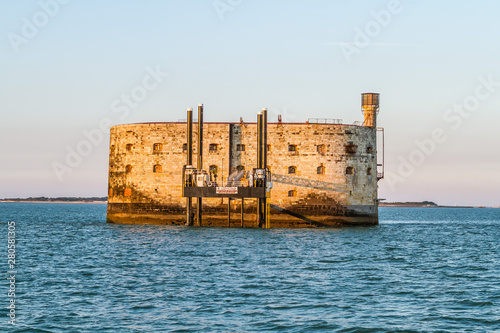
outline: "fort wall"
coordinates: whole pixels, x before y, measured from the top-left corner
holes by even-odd
[[[378,224],[377,199],[377,162],[376,129],[372,127],[336,124],[290,123],[269,123],[268,128],[268,165],[272,174],[308,179],[339,185],[340,191],[330,191],[274,182],[269,203],[305,216],[325,225]],[[109,222],[184,224],[185,220],[186,199],[182,197],[182,170],[186,162],[186,123],[151,123],[120,125],[111,128],[110,139],[108,218]],[[250,170],[257,165],[257,144],[256,137],[257,127],[255,123],[204,123],[203,170],[215,169],[219,181],[238,168]],[[218,215],[224,222],[228,199],[204,199],[204,214],[207,218],[205,225],[218,225]],[[275,211],[271,211],[271,226],[303,226],[304,222]],[[254,207],[249,199],[245,204],[247,216],[246,226],[255,226]],[[198,127],[194,123],[193,130],[194,141],[192,153],[197,154]],[[237,212],[240,204],[236,199],[232,207]]]

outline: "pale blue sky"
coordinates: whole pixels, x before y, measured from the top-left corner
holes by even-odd
[[[240,116],[251,122],[262,107],[269,107],[273,118],[280,112],[288,121],[305,121],[308,117],[341,118],[348,124],[361,119],[360,93],[373,91],[381,93],[381,109],[378,124],[386,129],[386,166],[397,178],[380,181],[380,197],[390,200],[433,200],[443,204],[500,205],[500,136],[497,128],[500,121],[500,86],[496,87],[456,129],[442,118],[448,109],[474,95],[481,76],[500,82],[499,2],[492,0],[469,2],[450,1],[402,0],[386,26],[377,23],[372,13],[389,9],[391,1],[265,1],[261,0],[125,1],[72,1],[59,7],[45,23],[41,4],[59,3],[55,0],[29,1],[5,0],[0,3],[0,108],[2,116],[0,126],[0,197],[55,196],[105,196],[107,187],[108,136],[59,182],[51,164],[64,162],[67,146],[75,148],[85,138],[81,131],[96,129],[103,118],[109,118],[116,124],[124,122],[173,121],[185,117],[185,109],[204,102],[207,121],[238,121]],[[112,108],[112,103],[141,83],[149,68],[159,67],[170,74],[122,121]],[[428,139],[435,128],[442,128],[448,139],[401,181],[400,158],[407,159],[418,148],[414,141]],[[357,29],[364,30],[376,23],[379,28],[370,39],[370,45],[363,47],[347,61],[341,49],[343,43],[353,47]],[[16,52],[11,41],[14,35],[24,38],[25,20],[42,24],[37,33],[25,39]],[[218,12],[215,5],[224,6],[225,12]]]

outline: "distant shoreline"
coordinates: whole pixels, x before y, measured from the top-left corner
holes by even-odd
[[[380,202],[379,207],[397,207],[416,208],[479,208],[475,206],[445,206],[437,205],[433,206],[427,205],[421,205],[401,204],[385,204],[381,203]]]
[[[87,200],[84,198],[45,198],[43,197],[39,199],[37,198],[30,198],[24,199],[20,198],[10,199],[0,199],[0,203],[47,203],[70,204],[108,204],[107,200],[90,200],[94,198]],[[439,205],[432,202],[388,202],[384,203],[379,203],[379,207],[388,207],[419,208],[480,208],[500,208],[499,206],[453,206]]]
[[[56,200],[52,201],[46,201],[26,200],[0,200],[0,203],[48,203],[52,203],[73,204],[107,204],[107,201],[60,201]]]
[[[429,202],[425,201],[426,202],[395,202],[379,203],[379,207],[396,207],[419,208],[500,208],[500,207],[494,207],[496,206],[491,207],[483,206],[455,206],[443,205],[439,205],[433,202]]]
[[[15,203],[72,203],[85,204],[83,203],[102,204],[107,204],[107,197],[43,197],[12,198],[6,198],[0,199],[0,202]]]

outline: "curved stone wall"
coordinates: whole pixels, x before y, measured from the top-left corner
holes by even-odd
[[[270,203],[326,225],[361,224],[378,224],[377,194],[376,129],[369,127],[350,125],[294,123],[270,123],[268,127],[268,164],[272,173],[294,178],[309,179],[338,185],[342,190],[336,192],[274,182]],[[110,143],[108,218],[109,222],[184,224],[185,200],[182,196],[182,169],[186,162],[186,123],[146,123],[115,126],[111,128]],[[216,168],[219,177],[226,177],[238,167],[250,170],[256,166],[256,123],[204,123],[204,137],[203,168],[208,171],[209,167]],[[204,199],[204,225],[226,225],[227,199]],[[308,223],[273,210],[271,226],[302,226]],[[194,123],[194,162],[197,154],[197,125]],[[248,214],[254,213],[254,206],[249,199],[244,211]],[[245,225],[254,226],[252,215],[248,215]],[[234,200],[233,208],[238,211],[240,203]]]

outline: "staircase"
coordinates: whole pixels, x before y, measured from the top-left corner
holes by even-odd
[[[320,190],[348,193],[346,185],[326,182],[315,180],[307,179],[291,176],[281,175],[273,173],[272,176],[272,181],[278,183],[304,187]]]

